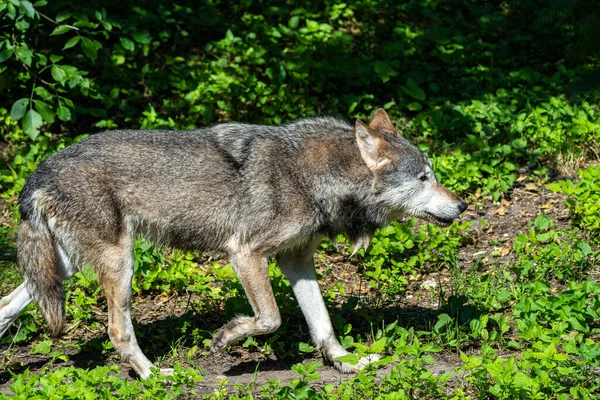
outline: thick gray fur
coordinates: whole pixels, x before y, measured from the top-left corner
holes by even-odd
[[[231,259],[255,312],[255,316],[238,318],[225,326],[216,334],[213,347],[218,350],[245,336],[271,332],[279,327],[280,319],[265,272],[266,256],[275,254],[292,284],[310,326],[314,341],[341,371],[347,372],[356,369],[334,360],[345,353],[335,338],[316,283],[311,255],[322,236],[346,233],[354,247],[367,246],[375,230],[402,216],[415,216],[446,226],[463,211],[467,205],[438,183],[429,161],[419,150],[395,132],[385,112],[379,109],[368,126],[358,121],[355,126],[334,118],[312,118],[278,126],[226,124],[190,131],[114,131],[97,134],[56,153],[43,162],[27,181],[21,194],[18,256],[25,278],[24,287],[0,301],[0,336],[31,299],[37,300],[54,335],[62,330],[64,309],[62,282],[85,264],[90,264],[96,271],[109,301],[109,334],[118,351],[142,377],[148,376],[152,365],[139,350],[129,316],[131,279],[133,266],[133,234],[138,233],[158,243],[183,249],[225,252]],[[316,303],[306,296],[318,296]]]

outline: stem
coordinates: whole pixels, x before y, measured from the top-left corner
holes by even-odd
[[[51,22],[56,25],[59,25],[59,23],[42,13],[36,10],[38,14],[47,20]],[[71,25],[64,24],[64,26],[66,26],[74,30],[79,31],[79,28],[76,27]]]

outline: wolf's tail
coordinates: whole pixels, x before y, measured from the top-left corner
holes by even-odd
[[[39,215],[35,218],[22,220],[19,226],[17,242],[18,254],[18,260],[25,277],[25,286],[27,291],[38,304],[49,326],[50,335],[55,336],[62,332],[64,321],[64,291],[53,236],[47,225],[47,220]]]

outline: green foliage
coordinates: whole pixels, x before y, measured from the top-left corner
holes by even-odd
[[[379,286],[384,292],[397,293],[407,284],[406,276],[414,273],[426,265],[433,268],[441,268],[450,264],[455,260],[457,252],[461,245],[461,239],[465,236],[469,223],[454,224],[449,229],[443,229],[431,224],[421,226],[418,230],[414,229],[417,220],[413,219],[404,224],[395,223],[379,230],[375,235],[369,248],[366,252],[362,249],[356,252],[364,257],[362,264],[365,276],[371,278],[373,284]],[[425,245],[429,251],[422,251]]]
[[[577,6],[551,5],[541,8],[534,21],[523,22],[521,13],[533,7],[534,0],[521,1],[506,7],[484,2],[466,5],[457,1],[426,3],[410,0],[382,5],[371,2],[349,4],[330,1],[300,8],[288,1],[257,7],[243,2],[224,9],[217,3],[175,5],[155,0],[142,6],[94,1],[76,9],[62,2],[4,1],[0,14],[9,26],[0,37],[0,87],[6,100],[0,104],[33,140],[45,129],[75,121],[88,132],[96,127],[187,128],[229,119],[259,123],[278,123],[328,110],[333,113],[363,118],[382,104],[401,122],[402,131],[420,138],[424,147],[439,156],[440,176],[459,192],[481,189],[499,199],[514,183],[517,168],[570,152],[583,153],[588,143],[599,140],[599,117],[584,93],[576,96],[562,94],[579,71],[556,61],[558,57],[576,53],[578,33],[569,22],[585,16],[594,6],[592,0],[577,0]],[[456,9],[469,16],[469,22],[447,11]]]
[[[566,203],[574,216],[573,223],[584,228],[590,233],[590,237],[596,242],[600,241],[600,202],[600,165],[596,166],[592,165],[585,169],[579,171],[580,181],[576,182],[564,180],[548,184],[547,188],[555,192],[565,193],[569,198]]]
[[[195,257],[192,253],[187,253],[177,250],[166,252],[151,244],[143,239],[139,239],[136,243],[134,251],[135,257],[135,262],[134,267],[135,273],[135,277],[133,285],[134,290],[138,292],[142,290],[146,291],[151,290],[159,291],[163,292],[171,290],[181,290],[185,288],[192,292],[197,292],[210,291],[210,284],[213,280],[211,277],[206,275],[201,269],[197,268],[197,263],[194,262]]]
[[[600,137],[599,93],[594,81],[600,68],[598,53],[586,32],[595,32],[598,6],[594,0],[558,1],[380,1],[299,3],[291,1],[183,2],[171,3],[155,0],[137,4],[107,0],[74,4],[58,1],[0,0],[0,184],[2,188],[0,250],[8,255],[0,267],[4,293],[21,283],[14,262],[18,194],[34,168],[51,154],[100,129],[129,128],[187,129],[225,121],[273,124],[322,113],[366,119],[375,108],[384,107],[398,124],[399,131],[430,156],[439,179],[448,187],[476,203],[509,195],[512,187],[531,173],[543,181],[561,159],[596,158]],[[354,351],[344,359],[352,363],[373,353],[384,353],[382,359],[346,381],[319,386],[319,365],[310,362],[292,367],[299,377],[284,385],[274,381],[260,388],[253,384],[231,390],[223,386],[203,398],[264,398],[287,399],[423,398],[450,399],[483,398],[594,398],[599,396],[599,288],[592,279],[597,273],[600,202],[600,167],[581,169],[579,182],[559,181],[547,187],[566,194],[576,229],[562,230],[544,214],[537,217],[526,231],[514,237],[509,258],[466,262],[457,255],[478,229],[461,222],[445,229],[434,226],[396,223],[377,232],[369,249],[339,263],[334,240],[326,241],[317,257],[327,305],[343,346]],[[168,326],[137,325],[138,337],[157,353],[168,343],[170,362],[182,353],[186,362],[195,359],[215,329],[229,317],[252,312],[232,268],[203,255],[161,248],[136,240],[134,290],[136,297],[187,294],[186,310]],[[47,357],[49,366],[36,373],[13,373],[15,398],[189,398],[201,377],[193,370],[176,367],[176,378],[153,377],[145,381],[121,379],[116,367],[60,368],[53,362],[69,362],[64,341],[48,341],[39,311],[30,305],[2,341],[8,348],[1,369],[22,367],[6,364],[14,352],[29,343],[31,353]],[[276,335],[246,339],[245,350],[283,358],[316,352],[303,329],[294,330],[300,313],[281,271],[271,262],[269,270],[284,322]],[[65,284],[69,329],[105,330],[95,311],[106,306],[98,282],[88,268]],[[402,300],[416,273],[440,272],[440,288],[418,296],[434,297],[431,309],[410,310]],[[461,354],[462,365],[436,375],[431,368],[451,352]],[[358,268],[356,286],[335,268],[343,262]],[[88,344],[95,356],[112,346],[105,338]],[[378,379],[373,367],[395,363]]]
[[[551,343],[537,345],[535,349],[528,350],[519,358],[513,356],[507,357],[499,357],[496,350],[487,345],[482,346],[482,356],[461,354],[467,381],[474,384],[480,393],[488,393],[498,398],[541,399],[550,398],[566,399],[570,398],[589,399],[594,398],[600,382],[590,371],[585,364],[570,356],[557,351],[558,340]]]
[[[521,332],[521,338],[531,341],[536,340],[546,342],[555,337],[564,337],[568,342],[576,341],[581,343],[584,339],[600,332],[600,326],[598,326],[600,307],[600,285],[594,281],[587,281],[580,284],[571,283],[568,290],[563,291],[557,296],[550,295],[548,287],[542,283],[532,284],[531,296],[523,296],[514,308],[517,329]]]
[[[28,371],[19,375],[13,375],[14,381],[10,387],[14,395],[10,397],[0,393],[0,399],[21,399],[44,398],[79,399],[172,399],[179,398],[186,392],[191,395],[195,392],[187,392],[195,384],[202,381],[202,377],[193,368],[184,369],[177,365],[175,365],[175,376],[169,377],[154,375],[143,381],[136,380],[132,381],[123,380],[118,377],[119,368],[115,366],[110,367],[104,366],[88,370],[71,367],[63,368],[51,372],[45,369],[35,374]],[[169,381],[169,385],[164,384],[165,379]]]

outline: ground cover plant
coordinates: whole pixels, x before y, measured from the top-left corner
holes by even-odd
[[[14,247],[18,219],[17,198],[25,180],[43,158],[99,130],[118,128],[188,129],[225,121],[276,124],[302,117],[324,114],[366,119],[377,107],[385,107],[400,131],[430,156],[440,180],[471,203],[462,221],[444,229],[409,219],[379,230],[370,247],[354,254],[344,237],[325,239],[316,257],[322,291],[342,344],[353,351],[348,363],[372,352],[386,357],[357,375],[342,376],[323,363],[312,343],[287,281],[274,263],[268,266],[284,322],[273,335],[246,339],[221,356],[207,353],[212,335],[228,318],[251,311],[230,264],[217,256],[156,247],[139,238],[135,247],[134,312],[136,334],[145,352],[159,366],[176,366],[176,376],[137,380],[117,357],[106,333],[106,301],[93,273],[85,268],[66,283],[68,327],[61,338],[49,338],[38,308],[31,304],[0,342],[0,398],[203,398],[352,399],[356,398],[541,399],[591,399],[600,396],[600,215],[599,12],[595,1],[393,1],[319,2],[268,1],[88,2],[0,0],[0,187],[0,295],[5,295],[21,283]]]

